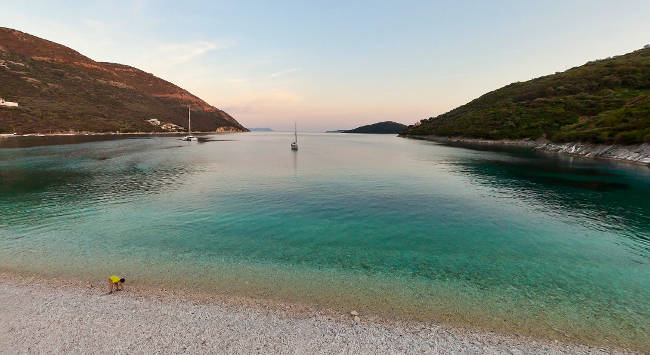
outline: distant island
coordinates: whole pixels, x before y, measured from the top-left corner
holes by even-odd
[[[348,130],[326,130],[325,133],[343,133],[347,131]]]
[[[407,128],[402,134],[406,136],[426,136],[455,137],[492,140],[515,139],[535,140],[542,139],[555,143],[578,142],[582,143],[631,145],[650,142],[650,45],[628,54],[590,62],[563,72],[509,85],[486,94],[466,104],[438,116],[425,119]]]
[[[249,131],[254,132],[274,132],[274,130],[270,128],[249,128]]]
[[[196,131],[239,132],[248,130],[227,113],[209,104],[178,86],[136,68],[120,64],[95,61],[65,46],[12,29],[0,27],[0,98],[5,100],[0,106],[0,134],[12,133],[115,132],[174,132],[186,130],[188,106],[192,108],[192,129]]]
[[[357,133],[380,134],[397,134],[405,130],[408,127],[405,125],[397,122],[389,121],[382,122],[366,125],[350,130],[341,131],[344,133]]]

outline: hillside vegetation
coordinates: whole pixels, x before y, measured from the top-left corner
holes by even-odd
[[[395,134],[399,133],[404,130],[407,126],[403,124],[391,121],[385,121],[377,123],[363,126],[351,130],[343,131],[343,133],[364,133],[387,134]]]
[[[576,142],[630,144],[650,142],[650,46],[625,55],[590,62],[563,72],[538,78],[525,82],[514,83],[484,95],[444,114],[421,121],[419,125],[410,126],[401,133],[408,135],[432,135],[492,139],[530,139],[545,138],[555,142]]]
[[[178,86],[136,68],[120,64],[97,62],[67,47],[12,29],[0,27],[0,98],[20,103],[18,108],[0,107],[0,133],[44,133],[68,131],[110,132],[163,131],[164,123],[171,123],[183,127],[187,127],[187,106],[192,107],[192,129],[199,131],[247,131],[244,127],[228,114],[212,106]],[[157,119],[160,125],[153,125],[146,120]]]

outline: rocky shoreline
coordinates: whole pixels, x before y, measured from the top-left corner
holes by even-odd
[[[454,144],[463,144],[491,146],[509,146],[528,147],[540,151],[565,154],[590,158],[617,160],[642,165],[650,166],[650,144],[646,143],[634,145],[610,145],[586,143],[575,142],[565,143],[556,143],[545,140],[492,140],[456,137],[447,137],[430,135],[428,136],[404,135],[399,135],[400,137],[432,141],[441,143]]]
[[[568,353],[575,354],[612,353],[618,350],[599,348],[531,338],[525,336],[464,329],[431,323],[414,323],[375,320],[353,311],[347,314],[311,307],[240,298],[211,297],[180,290],[139,289],[127,286],[125,291],[107,294],[106,284],[51,279],[0,272],[0,352],[15,353],[152,353],[156,352],[177,353],[461,353],[534,353],[549,354]]]

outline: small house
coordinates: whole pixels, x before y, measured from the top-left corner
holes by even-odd
[[[18,103],[16,102],[5,101],[3,98],[0,98],[0,106],[13,107],[18,107]]]

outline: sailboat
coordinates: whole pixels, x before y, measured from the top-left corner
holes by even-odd
[[[183,141],[198,141],[198,139],[197,137],[192,135],[191,132],[191,110],[189,106],[188,107],[188,135],[182,138]]]
[[[298,150],[297,137],[297,130],[295,122],[294,124],[294,142],[291,143],[291,149],[292,151],[296,151]]]

